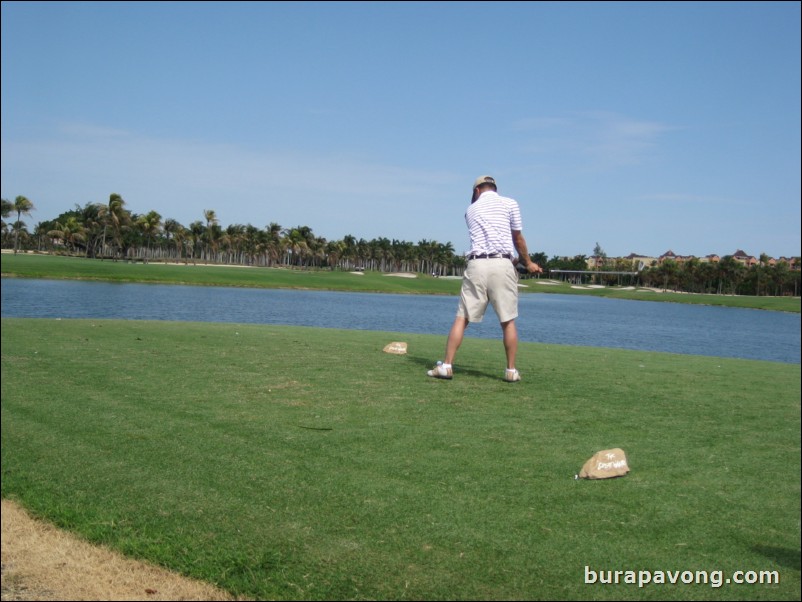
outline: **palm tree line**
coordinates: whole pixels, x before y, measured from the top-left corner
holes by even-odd
[[[234,224],[222,228],[214,210],[203,210],[203,218],[185,226],[173,219],[165,219],[155,210],[142,215],[129,212],[120,194],[111,194],[108,203],[88,203],[66,212],[51,221],[40,222],[30,234],[20,216],[30,214],[34,207],[26,197],[17,197],[14,203],[3,199],[2,246],[10,248],[12,241],[15,254],[21,249],[65,253],[99,259],[222,264],[273,267],[317,268],[415,272],[439,275],[461,274],[466,264],[464,257],[455,254],[453,244],[424,239],[417,243],[383,238],[367,240],[349,235],[340,240],[329,240],[315,235],[311,227],[303,225],[286,229],[274,222],[261,229],[251,225]],[[9,226],[4,219],[16,213],[16,222]]]
[[[414,272],[438,276],[463,274],[466,264],[465,256],[455,254],[452,244],[426,240],[417,243],[379,238],[368,241],[351,235],[332,241],[316,236],[309,226],[286,228],[274,222],[261,229],[251,225],[232,224],[225,228],[221,226],[214,210],[203,210],[203,220],[196,220],[186,227],[173,219],[164,219],[156,210],[140,215],[128,210],[122,197],[116,193],[110,195],[108,203],[89,203],[62,214],[54,220],[39,223],[30,234],[21,218],[36,209],[29,199],[20,195],[12,202],[2,199],[2,246],[6,248],[62,253],[102,259],[304,268]],[[620,272],[632,272],[626,284],[708,294],[779,295],[800,295],[800,270],[782,262],[771,265],[767,256],[761,255],[758,265],[747,267],[727,255],[718,262],[705,262],[694,258],[680,262],[669,259],[640,270],[629,260],[622,258],[606,263],[599,272],[578,277],[609,285],[622,284]],[[548,258],[544,252],[529,255],[548,273],[552,270],[587,271],[587,255]],[[5,220],[13,214],[17,220],[10,227]]]

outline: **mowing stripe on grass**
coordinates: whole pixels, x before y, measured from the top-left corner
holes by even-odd
[[[503,351],[500,341],[465,339],[453,381],[437,381],[424,374],[442,350],[442,336],[404,335],[410,351],[402,357],[381,352],[399,334],[272,326],[125,321],[2,319],[2,493],[36,514],[94,541],[250,597],[281,599],[799,599],[800,427],[800,366],[775,363],[522,343],[518,363],[525,380],[512,386],[503,382]],[[604,586],[584,584],[585,566],[598,570],[777,570],[783,578],[778,586]],[[573,476],[592,453],[611,446],[625,449],[633,472],[625,478],[599,482],[575,481]]]

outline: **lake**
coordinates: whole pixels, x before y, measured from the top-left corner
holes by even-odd
[[[2,317],[126,319],[297,325],[316,327],[443,335],[443,344],[456,312],[458,298],[454,296],[412,295],[211,287],[2,278]],[[527,292],[520,297],[518,327],[520,341],[528,342],[603,347],[796,363],[800,363],[800,314],[731,308]],[[482,324],[471,324],[465,336],[500,339],[500,329],[494,312],[490,308]]]

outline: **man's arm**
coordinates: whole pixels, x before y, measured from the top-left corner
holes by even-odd
[[[512,230],[512,237],[515,248],[519,256],[519,261],[523,261],[529,273],[542,273],[543,271],[541,267],[536,263],[532,261],[529,255],[527,245],[524,236],[520,230]]]

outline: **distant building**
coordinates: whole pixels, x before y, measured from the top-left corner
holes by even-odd
[[[587,258],[586,262],[588,270],[600,270],[604,266],[606,257],[600,256],[592,256]]]
[[[709,263],[718,264],[722,259],[718,254],[709,254],[701,258],[690,255],[685,256],[677,254],[670,250],[657,257],[648,256],[637,253],[633,253],[621,258],[598,256],[589,257],[586,261],[587,269],[595,271],[602,270],[606,265],[608,270],[613,266],[627,263],[631,265],[633,270],[639,271],[643,269],[658,266],[668,259],[678,263],[682,263],[695,259],[702,263]],[[739,263],[747,267],[751,267],[760,264],[760,259],[746,253],[739,248],[731,257]],[[791,270],[799,270],[800,266],[797,258],[789,257],[767,258],[767,265],[773,267],[781,263],[786,263]]]
[[[672,260],[678,263],[682,263],[694,257],[692,256],[683,256],[675,254],[671,249],[666,252],[658,258],[658,263],[662,263],[667,260]]]
[[[631,262],[633,268],[639,271],[645,268],[652,267],[658,263],[658,259],[657,258],[636,253],[631,253],[622,259]]]
[[[747,254],[743,251],[739,249],[732,256],[734,260],[748,267],[751,267],[758,264],[759,262],[755,257]]]

